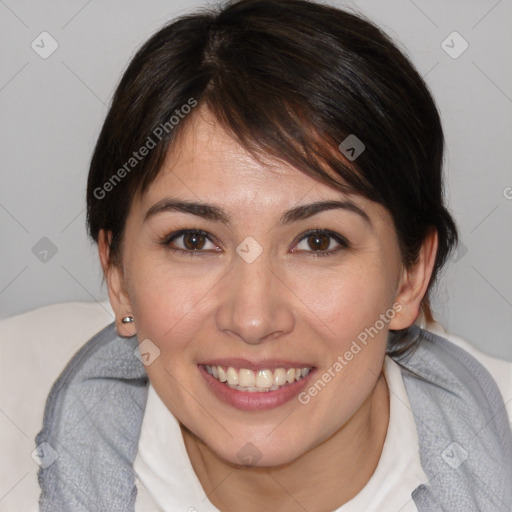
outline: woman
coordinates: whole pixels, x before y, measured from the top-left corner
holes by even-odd
[[[414,324],[421,310],[429,318],[429,292],[457,237],[456,227],[444,204],[442,182],[443,135],[438,112],[424,82],[404,55],[373,23],[340,10],[308,1],[244,0],[176,19],[153,36],[137,53],[119,84],[91,160],[87,197],[89,233],[96,242],[117,321],[94,337],[72,360],[51,391],[38,444],[54,449],[59,458],[40,471],[41,510],[337,511],[372,510],[508,510],[512,508],[512,434],[498,385],[482,365],[462,349]]]

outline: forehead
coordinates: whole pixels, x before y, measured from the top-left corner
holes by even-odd
[[[164,179],[173,177],[182,179],[185,183],[192,182],[197,186],[203,184],[207,187],[215,183],[220,186],[235,182],[256,188],[263,187],[273,188],[277,182],[285,182],[289,185],[293,184],[298,188],[314,186],[317,181],[289,165],[285,162],[259,155],[257,159],[233,138],[206,107],[202,106],[194,113],[177,140],[169,148],[160,176]]]
[[[275,158],[260,156],[256,159],[229,134],[207,108],[200,106],[191,116],[178,138],[169,148],[161,170],[141,199],[140,208],[144,211],[163,198],[171,196],[196,201],[214,203],[229,211],[240,213],[273,209],[283,210],[302,203],[326,200],[343,200],[350,196],[334,188]],[[387,212],[380,206],[359,195],[351,194],[350,200],[358,205],[363,206],[369,215],[375,215],[385,222],[390,221]]]
[[[287,164],[274,158],[266,158],[260,155],[257,160],[228,133],[205,106],[201,106],[191,114],[179,136],[170,146],[160,172],[145,194],[143,202],[148,202],[167,191],[183,192],[195,195],[195,199],[232,194],[236,188],[238,197],[244,192],[246,197],[263,196],[259,199],[275,200],[279,192],[290,197],[298,193],[303,195],[309,190],[316,187],[319,182]],[[331,194],[338,195],[335,189],[331,189]]]

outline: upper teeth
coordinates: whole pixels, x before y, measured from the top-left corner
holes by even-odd
[[[280,386],[297,381],[306,376],[310,372],[311,368],[307,367],[303,368],[276,368],[275,370],[265,369],[259,370],[255,372],[249,369],[236,369],[233,367],[228,367],[205,365],[207,372],[219,381],[226,382],[229,386],[246,391],[265,391],[278,389]]]

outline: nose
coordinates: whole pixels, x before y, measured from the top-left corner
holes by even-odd
[[[271,268],[268,259],[263,254],[250,264],[240,257],[235,256],[232,269],[222,287],[218,291],[219,301],[216,313],[217,327],[223,332],[236,337],[248,344],[258,344],[270,339],[274,339],[289,333],[293,330],[295,323],[295,318],[291,307],[290,292],[279,272]]]

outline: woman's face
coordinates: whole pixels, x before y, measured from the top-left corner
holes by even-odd
[[[399,294],[402,272],[396,235],[390,215],[380,206],[362,197],[345,195],[282,163],[262,166],[233,141],[205,109],[191,119],[178,147],[169,153],[163,169],[142,198],[134,200],[126,224],[122,269],[109,285],[115,287],[120,284],[125,303],[134,316],[138,341],[146,340],[147,372],[154,388],[173,415],[224,460],[236,463],[251,461],[257,465],[275,465],[292,461],[354,421],[371,394],[381,373],[389,328],[404,327]],[[220,381],[226,379],[242,388],[233,388]]]

